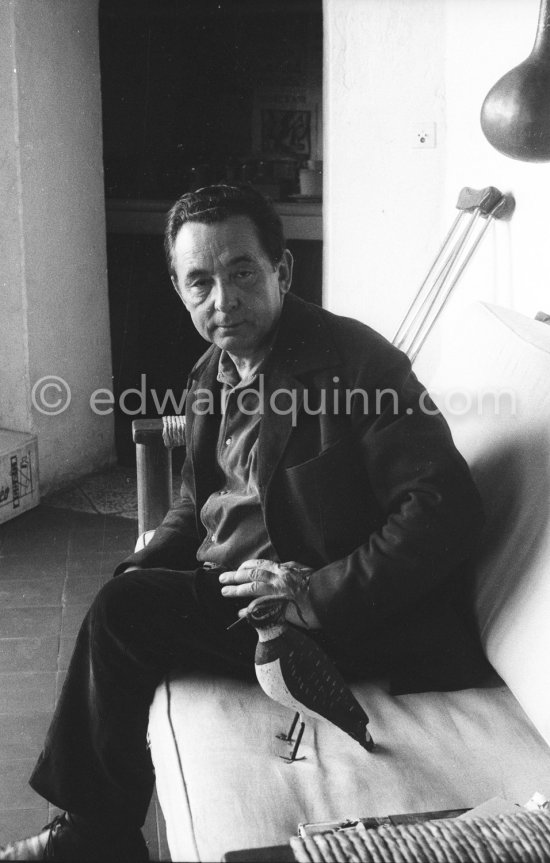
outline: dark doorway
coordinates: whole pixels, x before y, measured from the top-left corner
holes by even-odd
[[[115,435],[119,463],[133,464],[132,418],[174,413],[191,367],[207,344],[197,335],[167,276],[162,249],[163,214],[180,194],[205,183],[241,179],[252,182],[278,202],[284,223],[289,225],[289,246],[297,259],[293,290],[312,302],[322,303],[321,200],[303,200],[298,183],[299,169],[322,160],[322,0],[101,0],[99,16],[102,89],[105,183],[107,200],[109,289],[115,402]]]

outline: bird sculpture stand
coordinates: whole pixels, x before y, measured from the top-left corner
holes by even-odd
[[[294,731],[300,719],[300,728],[290,757],[280,756],[291,763],[300,760],[297,756],[305,725],[302,718],[303,714],[328,720],[350,736],[371,753],[375,743],[367,729],[369,718],[332,662],[316,642],[296,627],[289,626],[284,613],[291,599],[285,596],[273,595],[258,597],[248,606],[246,614],[241,620],[247,620],[257,630],[258,642],[255,653],[255,671],[260,686],[271,699],[296,711],[289,733],[278,736],[291,744]]]
[[[295,743],[294,747],[290,756],[279,756],[282,758],[291,762],[298,760],[303,760],[304,756],[299,759],[297,757],[298,750],[303,734],[305,726],[305,722],[302,720],[300,711],[296,711],[289,730],[286,734],[284,732],[277,735],[277,738],[289,743]],[[300,726],[297,738],[294,742],[293,735],[299,720],[300,722]]]

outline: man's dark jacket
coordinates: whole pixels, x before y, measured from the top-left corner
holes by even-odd
[[[391,671],[396,691],[427,688],[458,688],[474,683],[486,666],[474,631],[464,619],[465,563],[474,549],[483,520],[480,500],[465,461],[455,448],[448,427],[412,371],[408,358],[367,326],[287,295],[263,380],[262,419],[258,445],[259,486],[266,527],[280,561],[296,561],[314,568],[310,584],[311,600],[329,643],[356,668],[382,668]],[[147,547],[126,560],[125,564],[183,570],[197,568],[196,552],[206,534],[199,513],[208,496],[221,487],[216,461],[220,385],[217,378],[220,349],[212,345],[191,371],[186,408],[187,454],[183,470],[182,498],[168,514]],[[209,393],[213,394],[217,410],[207,410]]]

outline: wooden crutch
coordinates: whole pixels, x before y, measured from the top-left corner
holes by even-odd
[[[393,339],[393,344],[405,352],[414,361],[450,296],[457,282],[480,242],[492,219],[511,215],[515,205],[512,195],[504,195],[494,187],[490,186],[480,190],[464,187],[460,192],[456,206],[458,213],[434,261],[411,303]],[[480,218],[483,222],[479,228]]]

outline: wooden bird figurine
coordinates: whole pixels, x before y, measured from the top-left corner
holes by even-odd
[[[367,729],[369,718],[332,662],[316,642],[296,628],[289,626],[285,618],[285,611],[290,600],[283,596],[263,596],[254,600],[248,607],[246,618],[256,628],[259,638],[255,654],[255,669],[257,678],[264,692],[274,701],[297,711],[288,734],[279,736],[290,742],[297,723],[300,718],[300,728],[289,762],[295,761],[305,726],[302,713],[317,718],[321,717],[333,723],[350,736],[369,752],[374,749],[374,742]]]

